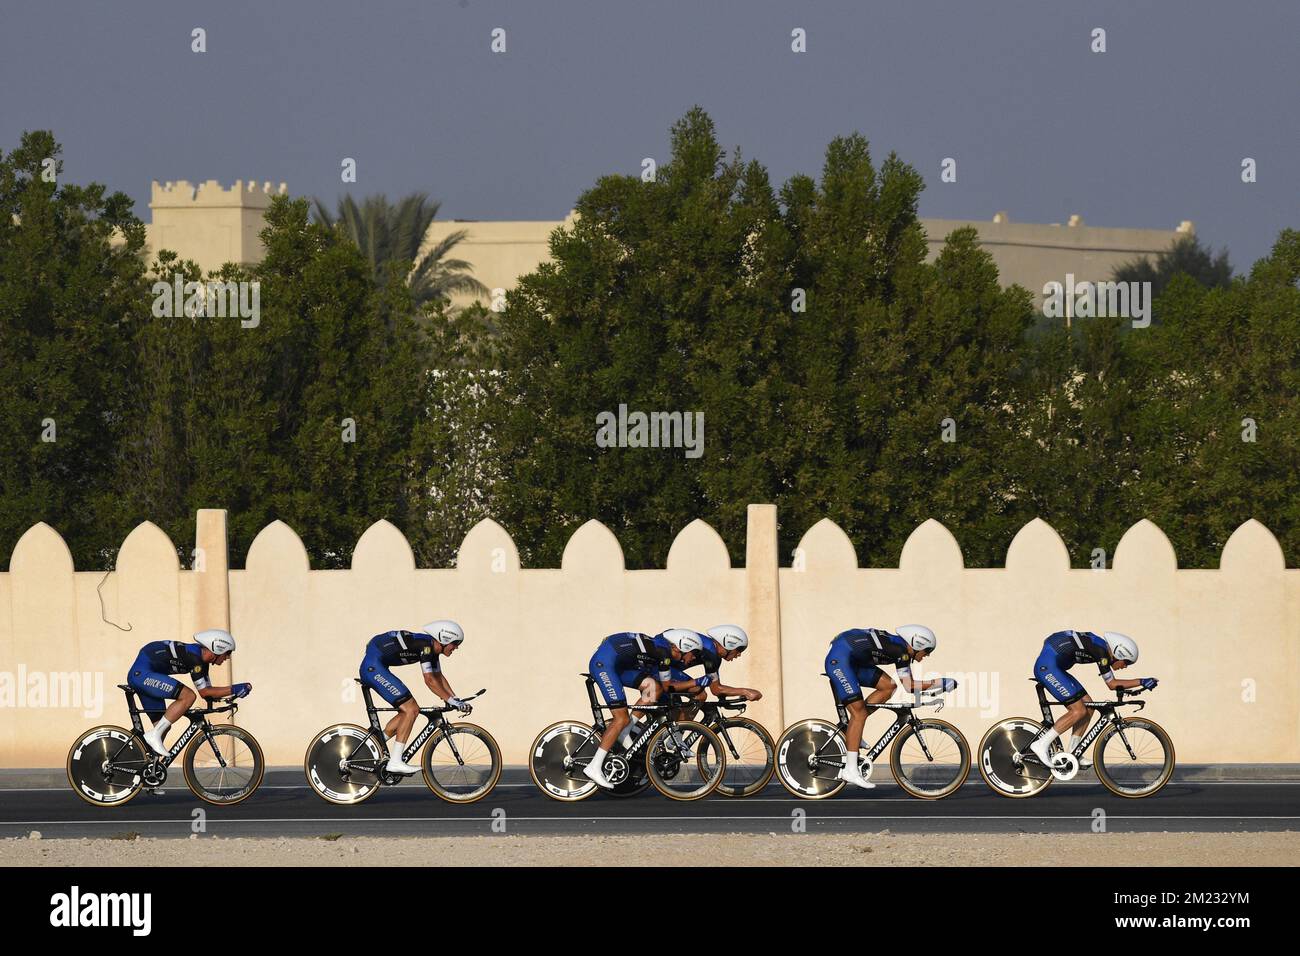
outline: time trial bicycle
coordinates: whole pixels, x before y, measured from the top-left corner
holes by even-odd
[[[346,722],[330,725],[315,735],[304,756],[304,771],[313,790],[327,802],[343,805],[359,804],[374,795],[381,787],[399,784],[406,778],[386,769],[390,754],[378,714],[398,711],[395,707],[376,708],[370,687],[354,678],[362,690],[368,718],[367,728]],[[412,756],[425,744],[420,765],[424,782],[437,796],[451,803],[466,804],[480,800],[495,788],[503,767],[498,744],[487,730],[470,722],[451,722],[446,715],[457,708],[445,706],[419,708],[427,722],[407,745],[401,756],[404,761]],[[485,688],[461,700],[470,701],[485,693]]]
[[[970,771],[970,748],[963,734],[952,724],[932,717],[920,718],[914,711],[924,707],[943,708],[944,701],[932,693],[928,699],[871,704],[873,709],[894,712],[894,721],[866,754],[857,754],[863,777],[868,779],[876,760],[892,742],[889,765],[899,787],[915,798],[932,800],[944,797],[960,789]],[[839,793],[847,784],[838,778],[848,756],[844,734],[848,723],[846,708],[836,700],[837,724],[815,718],[802,720],[788,728],[777,743],[777,777],[792,795],[807,799],[824,799]]]
[[[692,702],[687,695],[669,692],[662,703],[630,706],[633,711],[647,716],[635,726],[634,735],[625,749],[618,745],[604,758],[604,775],[615,786],[611,793],[616,796],[632,796],[652,785],[664,796],[681,801],[697,800],[713,792],[725,778],[727,759],[723,744],[715,732],[700,722],[676,719],[682,707]],[[591,675],[583,673],[592,713],[590,724],[579,720],[559,721],[547,727],[535,738],[530,752],[529,769],[534,783],[548,798],[572,803],[589,797],[600,788],[582,772],[594,757],[607,724],[604,713],[611,709],[600,700]]]
[[[207,701],[206,707],[187,710],[188,726],[169,748],[166,756],[158,756],[146,742],[135,689],[124,683],[117,687],[124,691],[131,720],[131,730],[113,725],[101,725],[82,734],[70,749],[66,763],[67,780],[79,797],[96,806],[121,806],[135,798],[141,791],[161,792],[168,776],[168,768],[184,749],[183,771],[186,784],[195,795],[209,804],[229,806],[249,798],[262,782],[266,765],[260,745],[249,732],[232,724],[212,726],[209,717],[224,713],[234,714],[239,705],[235,696]]]
[[[1087,707],[1100,716],[1070,752],[1065,752],[1059,738],[1052,744],[1053,767],[1046,767],[1028,747],[1053,725],[1052,707],[1066,706],[1048,698],[1042,684],[1031,678],[1036,687],[1042,718],[1006,718],[988,730],[979,744],[980,773],[989,787],[1002,796],[1021,799],[1042,792],[1055,778],[1064,781],[1075,778],[1080,768],[1080,760],[1095,741],[1093,769],[1101,783],[1118,797],[1137,798],[1153,795],[1168,783],[1175,769],[1175,752],[1171,738],[1161,727],[1145,717],[1121,717],[1117,710],[1124,707],[1144,708],[1145,701],[1125,700],[1143,692],[1141,688],[1117,689],[1115,700],[1087,702]]]

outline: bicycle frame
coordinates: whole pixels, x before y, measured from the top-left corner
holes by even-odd
[[[628,705],[630,710],[657,712],[657,716],[646,724],[643,730],[621,755],[630,761],[648,742],[660,728],[672,722],[672,711],[681,706],[681,701],[640,705]],[[604,712],[614,709],[602,703],[596,692],[594,679],[588,674],[582,674],[586,681],[586,688],[593,718],[593,726],[602,734],[607,727]],[[590,762],[590,757],[579,757],[574,754],[574,766],[586,766],[582,761]],[[668,692],[670,696],[686,698],[687,696]]]
[[[1122,718],[1116,711],[1118,707],[1125,706],[1144,708],[1146,701],[1124,700],[1124,688],[1118,688],[1116,701],[1091,701],[1086,703],[1086,707],[1099,713],[1099,718],[1070,753],[1077,759],[1081,758],[1097,737],[1108,725],[1115,724],[1120,737],[1131,757],[1135,757],[1132,748],[1123,732]],[[1063,707],[1067,705],[1047,698],[1045,688],[1035,680],[1037,694],[1042,715],[1042,724],[1039,734],[1034,737],[1035,742],[1054,725],[1054,721],[1051,711],[1051,707]],[[1019,754],[1025,759],[1032,759],[1038,763],[1037,757],[1026,747]]]
[[[426,724],[407,745],[399,756],[403,760],[412,755],[438,730],[450,726],[445,716],[450,708],[442,707],[428,707],[419,709],[419,715],[426,717]],[[386,740],[378,715],[382,712],[398,712],[398,707],[375,707],[372,695],[372,688],[356,680],[362,689],[370,729],[381,740]],[[356,763],[356,768],[374,772],[379,762],[369,758],[355,759],[365,744],[361,741],[345,760],[350,769]],[[453,735],[447,734],[447,743],[458,764],[463,765],[464,761],[455,744]],[[476,697],[484,691],[480,692],[471,696]]]
[[[232,711],[237,706],[232,703],[224,707],[216,707],[209,701],[206,709],[194,709],[186,711],[185,715],[189,721],[187,728],[169,749],[167,756],[159,756],[146,745],[145,749],[152,762],[157,762],[162,768],[168,768],[195,735],[202,732],[211,747],[219,765],[224,769],[227,765],[211,734],[211,727],[207,719],[209,714]],[[135,690],[128,685],[118,685],[125,693],[134,735],[142,739],[145,733],[141,717],[144,712],[138,706]],[[113,765],[129,744],[124,744],[109,760],[109,766]]]
[[[867,757],[873,764],[905,726],[919,727],[920,721],[913,712],[917,707],[928,706],[936,706],[942,709],[943,701],[936,698],[930,701],[906,703],[884,703],[867,705],[871,708],[895,711],[894,721],[867,753]],[[836,757],[827,755],[823,752],[833,742],[831,737],[815,753],[818,765],[840,769],[844,766]],[[835,704],[837,715],[837,729],[842,738],[848,727],[847,707],[836,699]],[[917,732],[916,738],[927,760],[933,760],[923,737]]]

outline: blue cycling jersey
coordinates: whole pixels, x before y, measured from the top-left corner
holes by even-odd
[[[201,690],[210,686],[209,673],[209,664],[203,660],[201,645],[194,643],[188,644],[172,641],[155,641],[144,645],[139,652],[134,668],[166,675],[188,674],[197,688]]]
[[[719,681],[719,672],[722,661],[721,646],[711,637],[697,632],[697,636],[701,639],[702,649],[694,653],[693,663],[684,666],[678,665],[681,670],[686,670],[699,666],[704,667],[704,676],[695,681],[700,686],[706,686]]]
[[[598,647],[589,662],[589,674],[609,708],[626,707],[625,687],[638,687],[648,676],[663,682],[673,679],[672,645],[660,635],[653,637],[637,632],[622,632],[608,636]]]
[[[832,640],[831,645],[847,657],[851,667],[860,668],[883,665],[894,665],[899,675],[909,675],[914,652],[904,639],[896,634],[875,628],[859,628],[843,631]]]
[[[1044,643],[1044,653],[1049,651],[1055,655],[1057,667],[1068,671],[1074,664],[1097,663],[1100,675],[1109,680],[1113,677],[1109,647],[1099,635],[1088,631],[1065,630],[1053,633],[1047,637]]]
[[[1070,704],[1081,699],[1087,694],[1082,684],[1067,672],[1076,664],[1096,663],[1102,677],[1109,682],[1113,677],[1109,648],[1101,637],[1092,632],[1068,630],[1053,633],[1046,638],[1034,666],[1034,677],[1059,703]]]
[[[420,662],[422,671],[426,673],[440,673],[439,655],[434,650],[432,637],[425,633],[402,630],[394,630],[374,636],[367,644],[366,657],[374,659],[385,668]]]
[[[636,632],[623,632],[608,636],[600,647],[613,658],[612,669],[620,671],[636,671],[656,676],[661,681],[669,680],[672,666],[672,646],[662,635],[650,636]]]

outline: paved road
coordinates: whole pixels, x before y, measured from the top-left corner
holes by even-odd
[[[323,802],[308,788],[299,770],[271,770],[259,792],[239,807],[217,808],[200,803],[181,783],[161,795],[143,794],[125,807],[106,809],[89,806],[56,779],[0,782],[0,837],[22,836],[35,829],[47,838],[121,836],[131,832],[154,837],[188,837],[195,809],[204,808],[209,836],[454,835],[492,834],[494,820],[510,834],[593,833],[790,832],[797,811],[803,811],[807,832],[1089,832],[1096,809],[1105,811],[1108,831],[1275,831],[1300,829],[1300,781],[1235,781],[1175,780],[1154,797],[1141,800],[1116,799],[1096,783],[1055,783],[1037,798],[1014,800],[994,796],[977,776],[959,792],[937,803],[911,799],[890,782],[865,795],[845,793],[826,801],[795,800],[777,785],[742,801],[715,796],[691,803],[673,802],[652,792],[624,799],[598,795],[577,804],[560,804],[541,795],[521,771],[508,768],[496,790],[480,803],[461,807],[439,801],[417,780],[380,792],[360,807],[338,807]]]

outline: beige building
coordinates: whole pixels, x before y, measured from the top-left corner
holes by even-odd
[[[1085,225],[1081,217],[1073,214],[1065,224],[1013,223],[1006,212],[999,212],[989,221],[922,219],[932,259],[938,254],[947,235],[957,228],[973,226],[995,261],[1004,284],[1019,284],[1040,296],[1046,282],[1064,282],[1071,273],[1077,282],[1109,279],[1113,268],[1135,257],[1163,252],[1180,236],[1194,234],[1194,223],[1185,220],[1173,230],[1110,228]],[[258,237],[264,212],[274,195],[287,193],[287,185],[238,181],[228,189],[211,180],[196,186],[186,181],[153,183],[147,236],[152,252],[167,247],[198,263],[205,270],[219,269],[226,262],[256,263],[264,252]],[[473,264],[475,277],[498,297],[549,257],[548,237],[556,228],[573,221],[574,212],[563,220],[488,221],[454,220],[434,222],[426,239],[429,246],[457,229],[469,233],[454,253]],[[466,305],[473,297],[461,296],[454,304]]]
[[[228,189],[213,179],[197,185],[182,180],[160,184],[155,180],[151,186],[151,222],[146,225],[146,237],[152,256],[165,248],[196,262],[205,272],[219,269],[228,262],[250,264],[260,261],[265,251],[258,235],[263,227],[263,217],[274,195],[287,193],[287,185],[238,180]]]

